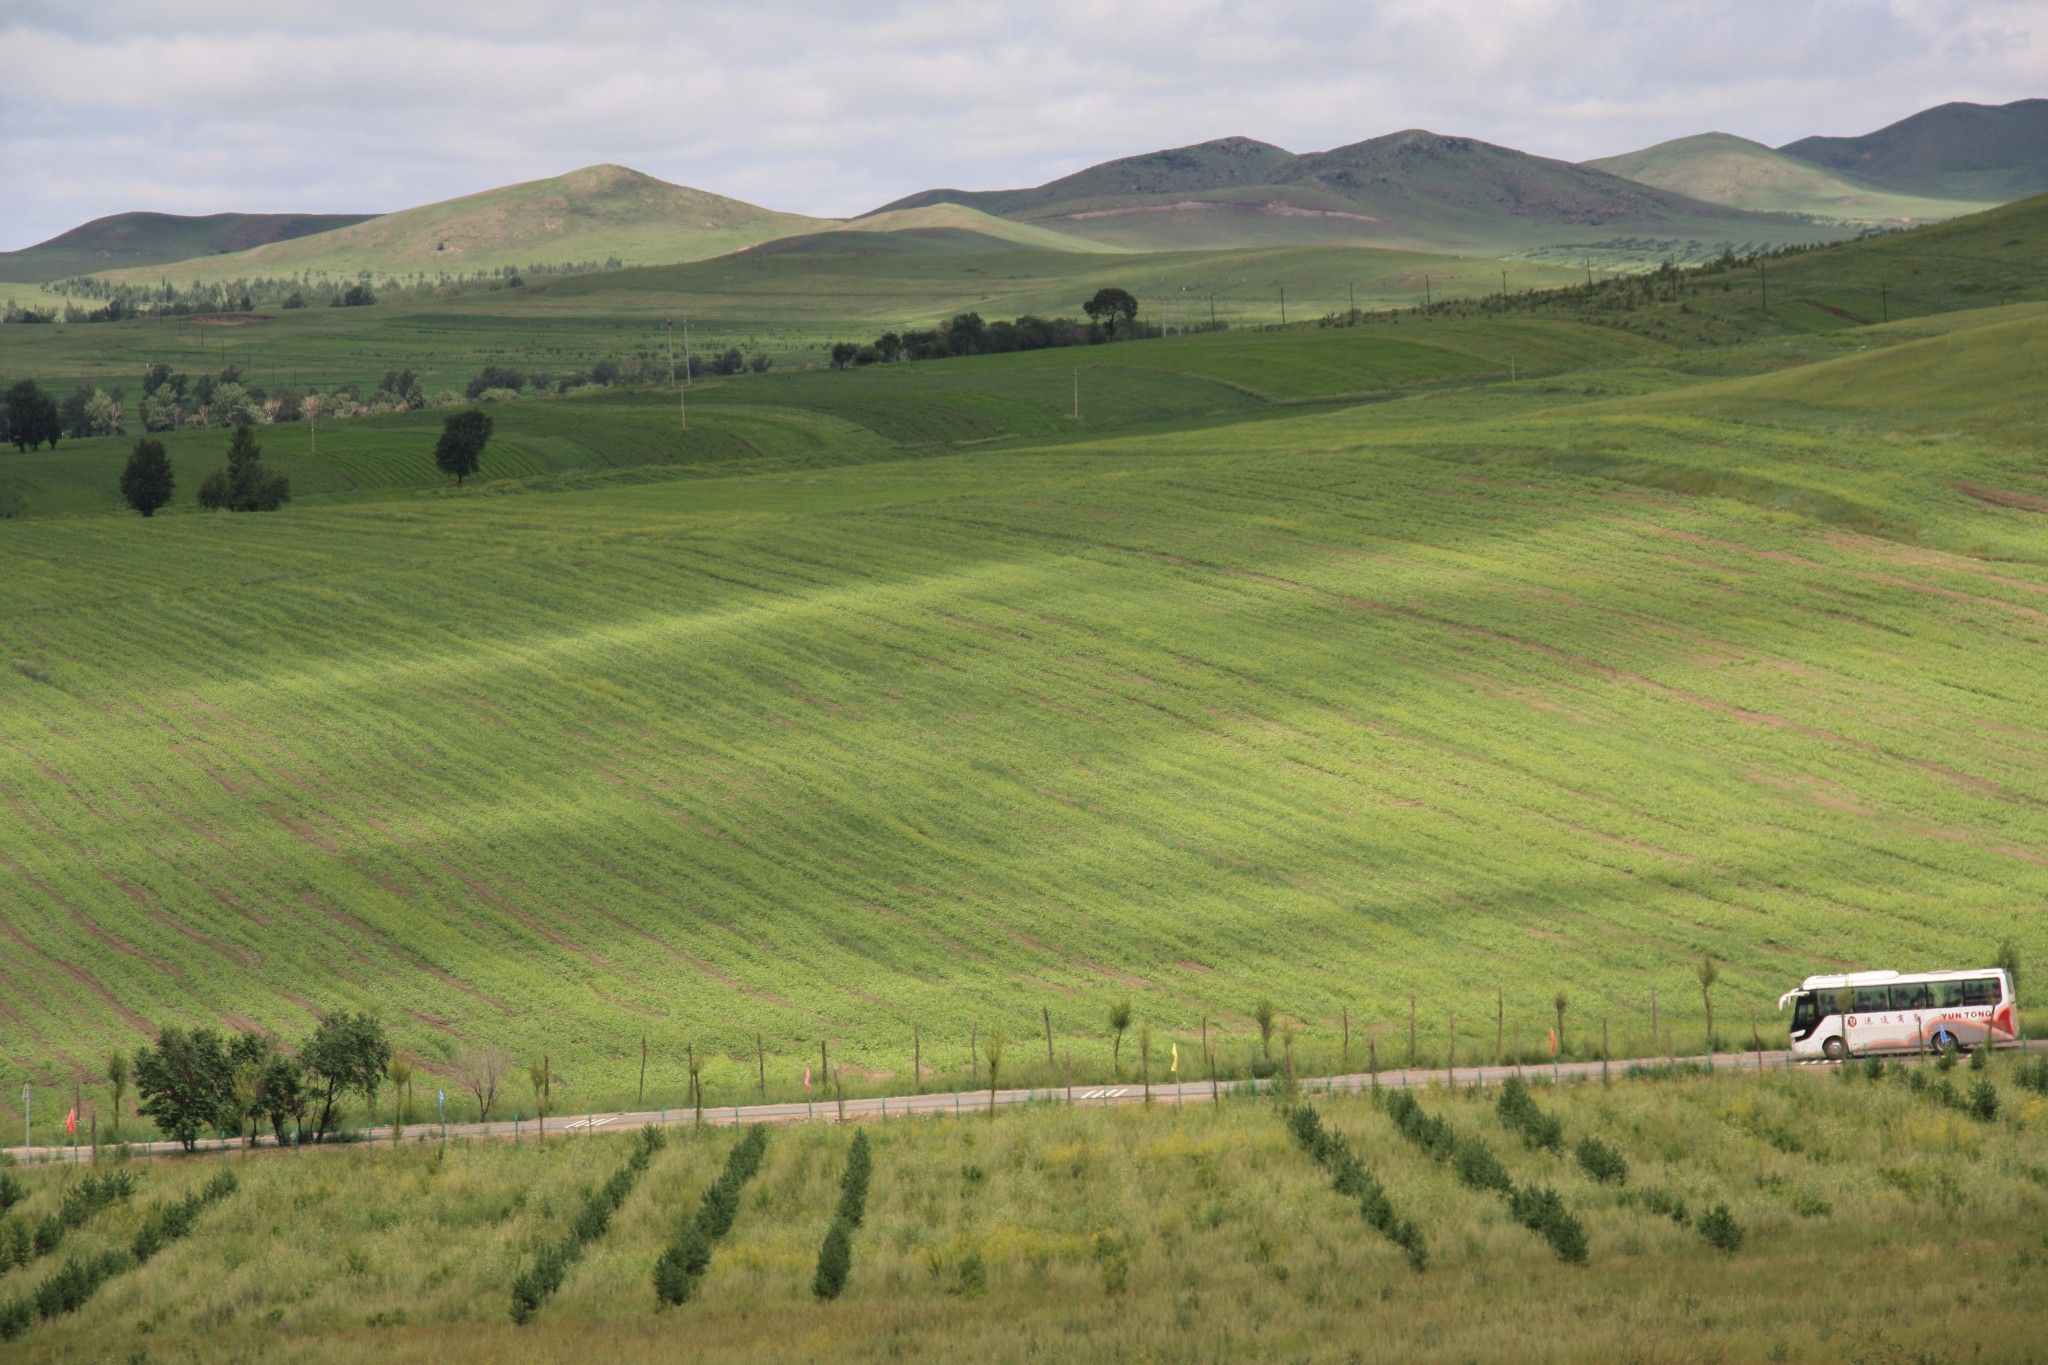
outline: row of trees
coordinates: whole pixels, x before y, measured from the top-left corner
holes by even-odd
[[[245,511],[274,511],[291,498],[289,479],[265,466],[251,426],[236,425],[228,448],[226,465],[208,476],[199,487],[198,503],[208,510]],[[135,444],[120,476],[119,491],[127,505],[146,518],[170,503],[175,493],[175,475],[162,441],[146,437]],[[475,473],[493,430],[492,418],[473,407],[447,417],[435,450],[436,466],[461,483]]]
[[[272,304],[286,309],[373,303],[385,296],[424,298],[522,287],[525,275],[586,274],[625,268],[619,258],[495,267],[474,272],[422,271],[391,274],[365,272],[342,278],[319,272],[274,277],[257,276],[212,283],[196,281],[180,287],[166,279],[150,286],[110,281],[93,275],[52,282],[47,289],[83,300],[100,300],[101,307],[69,303],[63,310],[22,308],[9,301],[5,321],[64,322],[118,321],[145,314],[168,316],[247,312]]]
[[[1138,300],[1125,289],[1104,287],[1081,306],[1089,321],[1024,315],[1011,320],[986,321],[977,313],[962,313],[932,329],[884,333],[867,343],[837,342],[829,350],[833,369],[978,354],[995,354],[1097,344],[1159,335],[1159,328],[1137,322]]]
[[[253,1141],[266,1121],[280,1143],[304,1140],[310,1121],[312,1141],[321,1141],[334,1132],[339,1106],[351,1095],[359,1093],[373,1110],[378,1092],[391,1073],[394,1056],[383,1024],[368,1014],[336,1013],[321,1021],[295,1055],[280,1050],[271,1038],[251,1031],[224,1037],[212,1029],[163,1028],[154,1044],[139,1049],[131,1060],[118,1052],[109,1058],[106,1073],[115,1093],[117,1126],[122,1096],[132,1076],[139,1113],[152,1119],[161,1131],[191,1150],[203,1134],[229,1131]]]
[[[0,405],[0,443],[12,443],[20,450],[34,449],[46,444],[54,450],[60,437],[81,438],[125,434],[124,391],[120,388],[102,389],[90,380],[62,400],[45,391],[32,379],[23,379],[8,388],[4,405]]]

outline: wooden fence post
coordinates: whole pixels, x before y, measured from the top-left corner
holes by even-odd
[[[1610,1071],[1610,1046],[1609,1021],[1607,1017],[1603,1015],[1602,1024],[1602,1077],[1603,1087],[1611,1084]]]
[[[1048,1069],[1050,1073],[1054,1066],[1053,1036],[1050,1021],[1049,1006],[1042,1006],[1047,1054]]]
[[[914,1022],[913,1027],[914,1069],[915,1090],[917,1094],[922,1094],[921,1041],[921,1033],[920,1026]]]

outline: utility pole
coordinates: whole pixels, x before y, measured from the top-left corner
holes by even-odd
[[[1432,307],[1429,275],[1425,272],[1423,275],[1423,280],[1425,291],[1425,311],[1427,311]]]
[[[1881,295],[1882,321],[1888,322],[1888,283],[1881,283]]]
[[[684,363],[683,377],[685,388],[693,385],[693,365],[691,357],[689,333],[689,321],[686,316],[683,323]]]
[[[1761,312],[1768,313],[1768,297],[1767,266],[1760,260],[1758,264],[1761,296]]]
[[[1349,293],[1349,316],[1355,320],[1357,313],[1355,294],[1355,282],[1348,282],[1347,286]]]
[[[1213,330],[1216,324],[1215,296],[1213,290],[1209,294],[1209,300],[1210,322]]]
[[[1072,374],[1073,395],[1072,402],[1072,420],[1079,422],[1080,416],[1078,381],[1078,367],[1074,367]]]
[[[1287,322],[1285,292],[1284,285],[1279,290],[1279,298],[1281,318],[1282,325],[1285,326]]]
[[[1502,281],[1502,286],[1501,297],[1504,304],[1508,292],[1507,277],[1507,273],[1504,268],[1501,273]]]

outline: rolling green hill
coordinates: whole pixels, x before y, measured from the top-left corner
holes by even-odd
[[[1941,197],[2004,201],[2048,191],[2048,99],[2026,99],[2000,106],[1952,102],[1911,116],[1870,134],[1852,137],[1808,137],[1778,149],[1797,160],[1852,174],[1904,192]]]
[[[936,190],[898,200],[891,210],[948,201],[1139,250],[1180,249],[1315,242],[1494,251],[1630,237],[1656,238],[1666,255],[1697,255],[1702,243],[1785,243],[1826,239],[1831,233],[1812,224],[1710,204],[1607,174],[1473,140],[1411,130],[1315,154],[1297,155],[1251,139],[1233,138],[1108,162],[1031,189],[975,192]]]
[[[350,226],[372,216],[359,214],[262,214],[228,213],[200,216],[131,212],[99,218],[24,250],[0,252],[0,280],[41,283],[78,275],[242,251],[261,245],[290,240]]]
[[[177,262],[159,269],[100,272],[115,280],[147,283],[159,278],[206,282],[258,276],[352,277],[361,272],[390,275],[468,273],[507,267],[616,259],[629,263],[686,261],[727,252],[773,237],[823,227],[823,221],[777,212],[659,180],[617,165],[596,165],[563,175],[382,215],[344,228],[223,256]]]
[[[1903,328],[1904,361],[1874,351],[1783,376],[1712,381],[1652,347],[1599,367],[1361,404],[1041,445],[935,447],[918,459],[701,466],[296,506],[274,517],[92,515],[0,524],[11,572],[0,583],[0,789],[19,834],[3,848],[0,1056],[48,1086],[157,1021],[249,1020],[296,1036],[319,1008],[378,1008],[432,1071],[475,1042],[552,1053],[560,1105],[629,1097],[639,1037],[696,1042],[718,1087],[749,1077],[756,1029],[776,1056],[829,1048],[876,1083],[901,1083],[913,1023],[930,1046],[979,1026],[1031,1037],[1045,1007],[1084,1071],[1108,1065],[1102,1003],[1128,991],[1162,1035],[1250,1044],[1249,1002],[1270,995],[1311,1045],[1403,1014],[1409,990],[1461,1020],[1463,1056],[1487,1038],[1496,985],[1519,1018],[1568,989],[1576,1014],[1642,1024],[1651,988],[1674,1000],[1711,952],[1735,1016],[1818,965],[1980,960],[2006,934],[2033,960],[2048,944],[2022,907],[2048,893],[2038,817],[2048,765],[2038,655],[2048,567],[2037,409],[2007,407],[2038,370],[2048,310]],[[904,373],[800,376],[849,423],[925,420],[943,405],[887,387],[947,371],[943,362]],[[1769,370],[1830,352],[1825,337],[1726,359]],[[1055,422],[1064,373],[1013,369]],[[567,441],[589,426],[566,401],[543,415]],[[1330,346],[1385,344],[1371,329],[1331,329]]]
[[[1639,151],[1582,163],[1589,167],[1708,202],[1757,211],[1795,213],[1849,222],[1898,226],[1949,219],[1993,206],[1989,203],[1924,197],[1903,193],[1798,159],[1749,140],[1718,132],[1668,141]]]

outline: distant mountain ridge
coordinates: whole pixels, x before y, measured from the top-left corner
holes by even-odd
[[[1952,102],[1917,113],[1869,134],[1853,137],[1806,137],[1777,150],[1800,161],[1858,175],[1896,189],[1923,194],[2004,202],[2048,190],[2048,99],[2032,98],[1997,106]]]
[[[514,184],[365,219],[326,233],[265,244],[240,253],[178,263],[177,278],[214,281],[263,276],[383,274],[461,275],[509,268],[616,259],[626,264],[668,264],[723,254],[775,237],[830,227],[834,221],[780,212],[652,177],[623,166],[601,163],[554,177]],[[130,271],[111,273],[116,280],[142,278]]]
[[[174,262],[200,256],[237,252],[261,245],[314,235],[357,224],[373,214],[228,213],[194,216],[149,212],[126,212],[95,219],[31,247],[0,253],[0,279],[39,283],[97,271]]]
[[[1516,248],[1596,233],[1813,240],[1810,225],[1704,202],[1607,173],[1473,139],[1411,129],[1316,153],[1298,154],[1251,138],[1233,137],[1108,161],[1036,187],[992,191],[932,190],[894,201],[881,212],[952,202],[1001,216],[1127,245],[1258,245],[1277,240],[1336,240],[1380,244]]]
[[[1944,220],[1990,207],[1996,200],[1975,201],[1915,195],[1851,174],[1801,160],[1751,140],[1716,132],[1671,140],[1638,151],[1589,161],[1583,165],[1712,203],[1760,211],[1798,213],[1856,223],[1899,226]]]

